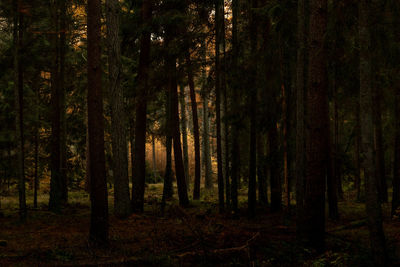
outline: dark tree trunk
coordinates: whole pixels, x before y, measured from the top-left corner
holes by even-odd
[[[223,50],[221,54],[221,49],[222,43],[224,38],[223,33],[224,8],[223,1],[219,0],[215,0],[216,24],[215,62],[215,90],[216,100],[215,104],[216,112],[216,126],[217,148],[217,173],[218,189],[219,209],[220,213],[224,211],[224,183],[223,170],[222,147],[221,124],[221,89],[222,85],[221,72],[221,55],[223,52]]]
[[[239,54],[238,31],[238,24],[239,0],[232,0],[232,66],[233,79],[232,84],[232,100],[231,113],[238,111],[239,104],[239,93],[238,80],[234,78],[237,77],[238,71],[238,58]],[[232,137],[231,160],[232,164],[231,171],[231,201],[232,211],[236,213],[238,210],[238,201],[239,169],[240,160],[239,159],[239,152],[240,148],[239,143],[239,126],[237,120],[233,120],[231,125],[232,133]]]
[[[397,83],[395,90],[395,141],[394,154],[393,177],[393,182],[392,207],[391,212],[392,216],[396,214],[396,212],[400,206],[400,83]]]
[[[304,212],[305,177],[305,81],[306,73],[305,69],[306,57],[305,53],[306,47],[306,21],[305,17],[306,7],[306,0],[298,0],[297,21],[297,47],[296,84],[296,209],[297,233],[301,236],[304,231],[301,227],[303,225],[302,220]]]
[[[306,136],[306,162],[305,185],[305,198],[302,225],[301,227],[304,231],[304,235],[306,244],[319,251],[323,251],[325,243],[325,198],[326,178],[328,162],[329,129],[328,114],[327,79],[326,59],[324,45],[324,40],[327,28],[327,0],[310,0],[310,41],[308,79],[307,106],[307,118],[306,118],[308,129]]]
[[[374,125],[374,129],[376,161],[377,174],[378,184],[378,188],[379,198],[382,203],[388,203],[388,197],[386,177],[385,168],[385,157],[384,159],[385,153],[384,148],[382,126],[382,92],[375,85],[373,91],[374,95]]]
[[[187,206],[189,203],[187,192],[187,187],[185,178],[184,165],[182,155],[182,150],[180,137],[179,122],[178,94],[177,90],[176,73],[176,69],[175,70],[170,82],[171,106],[171,113],[172,121],[171,126],[173,133],[172,133],[174,153],[175,164],[175,168],[177,183],[178,190],[179,202],[181,206]],[[176,68],[175,61],[171,61],[170,68],[174,69],[173,65]]]
[[[257,169],[258,187],[258,191],[259,203],[263,206],[267,206],[268,204],[268,196],[267,191],[268,193],[267,182],[267,168],[265,152],[265,141],[264,134],[260,133],[258,133],[257,138]]]
[[[51,172],[49,205],[49,210],[55,212],[61,212],[62,198],[61,153],[61,107],[60,103],[61,98],[60,79],[59,71],[60,65],[59,44],[59,15],[57,3],[54,3],[52,7],[52,19],[56,34],[52,35],[53,55],[53,60],[51,74],[51,140],[50,166]]]
[[[333,144],[329,143],[328,147],[328,152],[327,173],[327,195],[328,199],[329,217],[330,219],[335,220],[339,219],[338,204],[338,197],[337,181],[335,178],[335,173],[334,169],[335,165],[333,157],[334,158],[335,156],[333,152],[332,154],[332,145]],[[329,142],[330,142],[331,138],[329,136]],[[329,118],[326,119],[329,120]]]
[[[289,155],[288,146],[288,137],[289,139],[288,130],[288,124],[289,126],[288,117],[288,102],[287,89],[285,85],[286,84],[282,84],[282,121],[283,125],[282,129],[283,141],[283,163],[284,197],[284,203],[286,211],[289,211],[290,207],[290,191],[289,168],[289,162],[288,153]],[[289,77],[284,76],[283,74],[284,79]]]
[[[373,121],[373,91],[371,85],[372,78],[371,59],[371,52],[370,21],[370,4],[368,0],[360,0],[358,4],[359,10],[359,19],[358,23],[359,31],[360,53],[360,107],[361,141],[361,165],[364,170],[365,183],[367,222],[370,234],[370,243],[375,266],[386,266],[387,262],[387,258],[385,240],[382,223],[382,219],[381,208],[377,189],[378,183],[377,174],[375,165],[374,148]]]
[[[185,177],[184,165],[182,155],[182,150],[179,124],[179,103],[177,87],[177,71],[176,64],[177,54],[171,46],[176,37],[182,30],[182,25],[167,24],[165,31],[165,45],[167,53],[165,63],[166,71],[168,74],[168,86],[170,96],[171,128],[173,142],[175,165],[175,170],[177,182],[179,200],[179,204],[184,207],[188,206],[189,202]],[[186,9],[184,4],[177,1],[166,1],[166,9],[170,11],[182,14]]]
[[[334,107],[334,135],[333,146],[331,141],[330,132],[328,132],[329,136],[328,140],[329,142],[328,149],[328,154],[329,158],[327,168],[327,190],[329,213],[329,217],[334,220],[336,220],[339,218],[338,207],[338,194],[339,196],[341,191],[338,187],[338,182],[340,178],[340,169],[338,156],[339,148],[339,142],[338,119],[338,111],[336,77],[336,61],[333,65],[333,74],[330,80],[332,84]],[[331,120],[328,113],[327,121]],[[343,198],[343,195],[340,196]]]
[[[166,166],[164,179],[163,196],[163,200],[164,202],[168,199],[172,198],[173,194],[172,171],[172,131],[171,124],[172,126],[171,109],[171,96],[168,89],[167,93],[166,106]]]
[[[185,179],[187,187],[188,189],[189,187],[189,179],[190,181],[189,174],[189,159],[188,150],[187,129],[187,120],[186,107],[185,90],[184,86],[180,86],[180,93],[179,97],[180,103],[181,123],[182,139],[183,159],[184,163]]]
[[[276,118],[276,112],[271,113],[271,126],[268,132],[269,155],[270,159],[270,172],[271,204],[271,211],[274,212],[280,211],[282,208],[282,184],[281,179],[279,157],[278,136]]]
[[[66,110],[66,100],[65,96],[66,92],[65,80],[66,60],[66,35],[67,27],[66,23],[67,17],[67,4],[66,0],[59,0],[60,16],[59,20],[60,24],[59,53],[60,66],[59,73],[59,79],[60,101],[60,169],[61,191],[61,200],[63,204],[66,204],[68,200],[68,189],[67,166],[67,139]]]
[[[194,143],[195,157],[195,175],[194,184],[193,199],[197,201],[200,197],[201,168],[200,147],[200,140],[199,127],[198,116],[197,103],[195,89],[193,73],[191,60],[189,51],[188,53],[187,51],[186,60],[188,71],[188,84],[189,84],[191,104],[193,120]]]
[[[361,184],[360,163],[360,151],[361,135],[360,128],[361,130],[360,119],[360,104],[358,100],[356,104],[355,119],[355,152],[354,150],[355,156],[355,181],[356,197],[357,201],[361,201]]]
[[[395,145],[394,149],[393,182],[392,207],[391,212],[393,216],[400,207],[400,69],[398,65],[393,71],[394,81],[397,81],[394,89],[395,101]],[[395,1],[394,1],[391,15],[392,19],[392,27],[393,35],[399,48],[400,45],[400,29],[398,26],[400,22],[400,19],[398,15],[400,10],[400,3]]]
[[[22,62],[23,56],[22,54],[24,33],[24,17],[22,12],[20,12],[21,5],[24,5],[23,1],[13,1],[14,15],[14,27],[13,31],[14,53],[14,91],[16,115],[15,126],[16,136],[15,140],[17,155],[17,170],[19,201],[19,216],[21,222],[25,222],[27,215],[25,185],[25,167],[24,160],[25,156],[24,145],[24,99],[23,95],[24,79]]]
[[[209,110],[208,103],[209,93],[206,87],[206,44],[205,39],[202,43],[201,53],[203,66],[202,67],[202,93],[201,91],[202,99],[203,111],[202,115],[203,119],[203,131],[202,136],[203,154],[202,158],[203,158],[204,169],[205,183],[205,188],[210,191],[213,187],[212,174],[212,170],[210,150],[210,139],[209,116]]]
[[[114,194],[114,212],[117,217],[126,218],[130,213],[131,207],[129,191],[128,158],[126,135],[126,120],[124,102],[123,89],[120,84],[121,60],[119,33],[119,18],[120,8],[118,0],[107,0],[106,3],[107,36],[108,54],[109,80],[109,93],[111,108],[111,133],[113,160]]]
[[[101,0],[88,0],[87,28],[88,48],[88,94],[87,98],[88,108],[89,155],[90,161],[90,189],[91,209],[90,240],[96,244],[106,244],[108,241],[108,198],[105,166],[104,129],[102,85],[101,54]]]
[[[133,167],[134,165],[134,147],[135,129],[135,124],[134,117],[136,116],[129,116],[129,137],[130,147],[131,173],[131,181],[133,186],[134,169]],[[132,103],[135,103],[135,98],[131,99]],[[134,109],[134,108],[131,107],[132,113]]]
[[[39,109],[40,101],[40,87],[38,84],[35,89],[35,106],[36,104],[35,117],[34,138],[34,182],[33,186],[34,186],[33,198],[33,202],[34,208],[38,207],[37,199],[37,195],[39,187],[39,176],[38,172],[39,168],[39,146],[40,138],[39,134],[40,122],[40,107]],[[39,75],[41,73],[38,73],[38,77]]]
[[[249,91],[251,95],[249,104],[250,116],[250,140],[249,173],[248,196],[248,212],[250,217],[254,217],[256,210],[256,178],[257,152],[256,148],[257,144],[256,140],[257,128],[257,116],[256,118],[257,110],[257,81],[256,83],[257,75],[257,21],[255,11],[252,9],[256,9],[258,5],[258,0],[251,0],[251,6],[252,10],[250,16],[251,16],[250,23],[250,37],[251,62],[252,62],[250,78]]]
[[[146,151],[145,144],[146,146],[146,125],[148,84],[148,77],[150,58],[151,33],[147,30],[143,30],[140,41],[140,53],[138,77],[138,92],[136,104],[135,135],[135,144],[134,148],[135,152],[133,171],[132,202],[133,212],[143,212],[144,204],[145,179],[146,175],[146,161],[145,157]],[[141,14],[144,25],[147,25],[151,19],[151,4],[150,0],[145,0],[142,4]]]

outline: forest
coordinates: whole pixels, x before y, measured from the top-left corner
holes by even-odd
[[[400,266],[400,0],[102,0],[0,0],[0,266]]]

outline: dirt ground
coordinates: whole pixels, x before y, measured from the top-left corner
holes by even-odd
[[[29,209],[29,217],[25,224],[19,223],[15,197],[3,198],[3,215],[0,219],[0,266],[303,266],[372,266],[368,248],[368,232],[365,219],[364,204],[347,201],[340,203],[341,218],[338,222],[327,221],[327,236],[326,252],[320,256],[295,244],[295,223],[294,211],[290,212],[271,214],[267,208],[259,208],[257,218],[250,220],[246,218],[246,202],[241,200],[241,212],[237,214],[218,214],[216,202],[211,195],[204,197],[202,201],[193,202],[189,208],[183,209],[178,206],[176,201],[169,202],[163,217],[160,211],[160,185],[148,187],[144,214],[132,215],[127,220],[119,220],[112,215],[112,197],[110,197],[110,242],[108,248],[93,248],[88,241],[90,214],[88,195],[82,192],[74,192],[70,194],[70,204],[64,209],[62,214],[55,214],[47,211],[46,196],[41,196],[38,209]],[[389,218],[389,205],[384,205],[385,228],[392,265],[400,264],[400,221],[395,221]]]

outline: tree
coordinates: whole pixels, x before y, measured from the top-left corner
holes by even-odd
[[[239,0],[232,0],[232,63],[231,72],[233,73],[232,90],[232,100],[231,113],[238,110],[239,104],[239,92],[238,79],[236,78],[238,74],[238,60],[239,54],[238,31],[238,24],[239,4]],[[238,184],[240,175],[239,166],[240,162],[239,153],[240,148],[239,143],[239,121],[234,119],[231,123],[232,134],[231,155],[230,159],[232,163],[231,172],[231,202],[233,212],[238,212]]]
[[[103,105],[103,101],[101,85],[102,83],[101,78],[102,74],[101,63],[101,0],[88,0],[87,12],[87,31],[88,53],[88,93],[87,97],[88,109],[88,128],[89,138],[90,192],[91,206],[90,239],[94,244],[104,244],[108,242],[108,200],[106,179],[104,145],[104,128]]]
[[[195,153],[195,175],[194,184],[193,199],[197,201],[200,197],[201,168],[200,147],[200,140],[199,127],[198,116],[197,103],[195,89],[193,73],[191,60],[189,50],[186,57],[188,80],[191,104],[193,120],[194,145]]]
[[[179,200],[179,204],[184,207],[189,205],[187,190],[182,152],[179,116],[179,103],[177,87],[178,87],[176,62],[178,55],[176,50],[171,47],[177,43],[176,39],[179,33],[183,32],[182,25],[184,25],[181,20],[185,9],[186,11],[186,4],[182,1],[176,1],[168,0],[165,4],[166,9],[170,15],[173,15],[176,20],[172,20],[165,25],[165,46],[168,50],[165,61],[166,73],[168,73],[168,88],[170,96],[171,127],[173,143],[175,166]]]
[[[67,133],[66,110],[66,88],[65,84],[66,70],[66,54],[67,42],[66,38],[67,26],[67,0],[59,0],[59,5],[60,15],[59,22],[60,24],[59,29],[60,33],[59,42],[59,59],[60,63],[59,76],[60,100],[60,165],[61,187],[61,200],[63,204],[67,203],[68,199],[68,188],[67,165]]]
[[[254,9],[256,9],[258,5],[258,0],[252,0],[251,3],[252,12],[251,10],[250,29],[250,33],[251,67],[250,82],[249,86],[250,98],[249,104],[250,116],[250,142],[249,173],[248,196],[248,212],[250,217],[254,217],[256,208],[256,181],[257,149],[256,151],[257,143],[257,130],[256,126],[257,120],[257,96],[258,92],[256,78],[257,80],[257,22],[256,15]]]
[[[50,166],[51,172],[50,188],[49,209],[54,212],[60,212],[62,203],[62,186],[61,163],[61,103],[60,72],[60,59],[59,48],[60,44],[59,39],[59,16],[58,1],[52,4],[52,19],[55,29],[55,34],[52,35],[53,53],[53,61],[51,69],[51,108],[52,106],[51,119],[52,123],[51,130],[51,162]]]
[[[209,131],[210,133],[209,124],[209,104],[208,100],[209,96],[208,88],[206,88],[206,42],[203,40],[201,49],[202,59],[203,64],[201,77],[202,83],[201,93],[203,110],[202,109],[203,121],[203,135],[202,133],[203,154],[202,158],[203,158],[204,169],[205,179],[205,188],[210,191],[213,187],[212,176],[212,171],[210,149],[210,136]]]
[[[306,76],[305,65],[306,61],[305,58],[306,32],[305,5],[306,0],[298,0],[297,23],[297,55],[296,78],[296,205],[297,225],[297,229],[300,234],[304,231],[300,228],[302,224],[302,218],[304,205],[305,183],[305,109],[305,74]]]
[[[393,182],[392,207],[391,211],[392,215],[395,215],[397,210],[400,206],[400,69],[395,58],[395,66],[392,75],[394,84],[395,106],[395,142],[394,153],[393,176]],[[392,6],[391,20],[392,24],[391,30],[393,35],[394,40],[397,45],[397,55],[400,55],[400,30],[398,26],[397,26],[400,21],[399,16],[395,15],[400,11],[400,5],[397,1],[393,1]]]
[[[325,183],[327,171],[328,155],[328,138],[329,134],[328,111],[327,84],[326,54],[324,47],[324,42],[327,26],[327,0],[310,0],[310,18],[309,41],[310,45],[309,50],[307,98],[306,101],[307,114],[306,121],[308,128],[306,135],[306,154],[305,187],[304,205],[301,228],[304,232],[305,243],[321,252],[324,248],[325,218]]]
[[[137,87],[138,91],[136,100],[135,141],[134,151],[135,149],[133,172],[132,200],[133,212],[143,212],[146,169],[146,161],[145,157],[146,151],[145,147],[146,141],[146,131],[147,109],[147,96],[149,88],[149,83],[148,79],[149,73],[150,56],[151,34],[148,28],[151,17],[151,0],[145,0],[142,2],[141,15],[144,27],[140,40],[140,52],[138,76],[137,80],[139,85]]]
[[[189,160],[188,149],[187,128],[187,124],[186,103],[185,86],[180,86],[180,91],[179,100],[180,104],[181,120],[182,141],[183,157],[184,162],[185,178],[187,187],[189,187]]]
[[[124,110],[124,100],[123,89],[120,84],[121,82],[121,57],[119,35],[119,16],[120,8],[118,0],[106,0],[106,7],[107,34],[108,54],[109,80],[109,91],[111,107],[111,132],[113,160],[114,194],[114,212],[117,217],[125,218],[130,214],[131,206],[129,192],[128,161],[127,154],[128,156],[126,136],[126,118]]]
[[[215,0],[215,14],[216,32],[215,55],[215,90],[216,100],[215,104],[216,114],[216,120],[217,152],[217,173],[218,189],[219,209],[220,213],[224,211],[224,183],[223,170],[222,147],[221,124],[221,90],[222,86],[221,71],[221,54],[223,54],[222,47],[223,38],[224,38],[223,34],[224,6],[223,1],[219,0]]]
[[[370,233],[370,239],[372,254],[374,261],[377,266],[386,266],[387,262],[385,239],[382,224],[382,219],[380,203],[377,188],[378,184],[374,153],[373,118],[373,93],[371,85],[372,78],[371,57],[370,16],[370,4],[368,0],[362,0],[358,2],[359,14],[359,19],[358,23],[360,47],[360,108],[361,136],[361,166],[364,171],[366,198],[366,202],[367,222]]]
[[[17,171],[19,199],[19,211],[20,221],[25,222],[27,215],[25,185],[25,169],[24,130],[24,97],[23,92],[24,82],[23,67],[22,63],[23,55],[22,55],[24,32],[24,15],[22,12],[25,3],[22,1],[13,1],[13,20],[14,28],[13,26],[14,64],[14,85],[15,111],[15,139],[17,155]]]

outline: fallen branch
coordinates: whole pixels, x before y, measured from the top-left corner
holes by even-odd
[[[246,250],[247,251],[248,250],[250,245],[256,238],[260,236],[260,234],[258,231],[254,236],[247,241],[245,242],[247,243],[239,247],[225,248],[221,249],[217,249],[206,251],[191,251],[177,255],[178,258],[182,258],[190,256],[201,256],[207,254],[229,254],[234,252],[238,252]]]
[[[353,229],[362,227],[366,225],[367,223],[367,219],[364,219],[360,220],[354,221],[348,224],[343,226],[337,227],[325,232],[335,232],[345,230]]]

